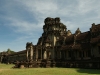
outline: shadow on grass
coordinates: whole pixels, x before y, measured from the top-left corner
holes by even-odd
[[[94,74],[99,74],[100,75],[100,69],[78,69],[77,72],[81,73]]]

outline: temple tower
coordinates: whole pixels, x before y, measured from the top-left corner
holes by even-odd
[[[62,36],[66,34],[66,26],[62,23],[60,22],[60,18],[56,17],[57,18],[53,18],[47,17],[44,21],[45,25],[43,27],[42,42],[42,44],[44,51],[45,55],[43,55],[47,57],[43,57],[47,59],[48,58],[55,59],[55,48],[57,39],[59,39],[59,36]]]

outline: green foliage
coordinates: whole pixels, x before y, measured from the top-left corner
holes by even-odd
[[[15,65],[12,65],[0,64],[0,75],[100,75],[100,70],[92,69],[86,69],[72,68],[31,68],[17,69],[19,68],[15,69],[11,68]]]
[[[14,51],[12,51],[12,50],[8,48],[6,52],[9,54],[14,53]]]

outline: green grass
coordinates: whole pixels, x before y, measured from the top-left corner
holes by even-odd
[[[12,65],[0,64],[0,75],[100,75],[100,70],[92,69],[86,69],[72,68],[29,68],[19,69],[15,69],[11,68],[15,65]]]
[[[11,64],[0,64],[0,69],[9,69],[13,67],[15,65]]]

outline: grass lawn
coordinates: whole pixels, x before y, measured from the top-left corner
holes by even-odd
[[[100,70],[92,69],[86,69],[72,68],[29,68],[19,69],[15,69],[11,68],[15,65],[12,65],[0,64],[0,75],[100,75]]]

